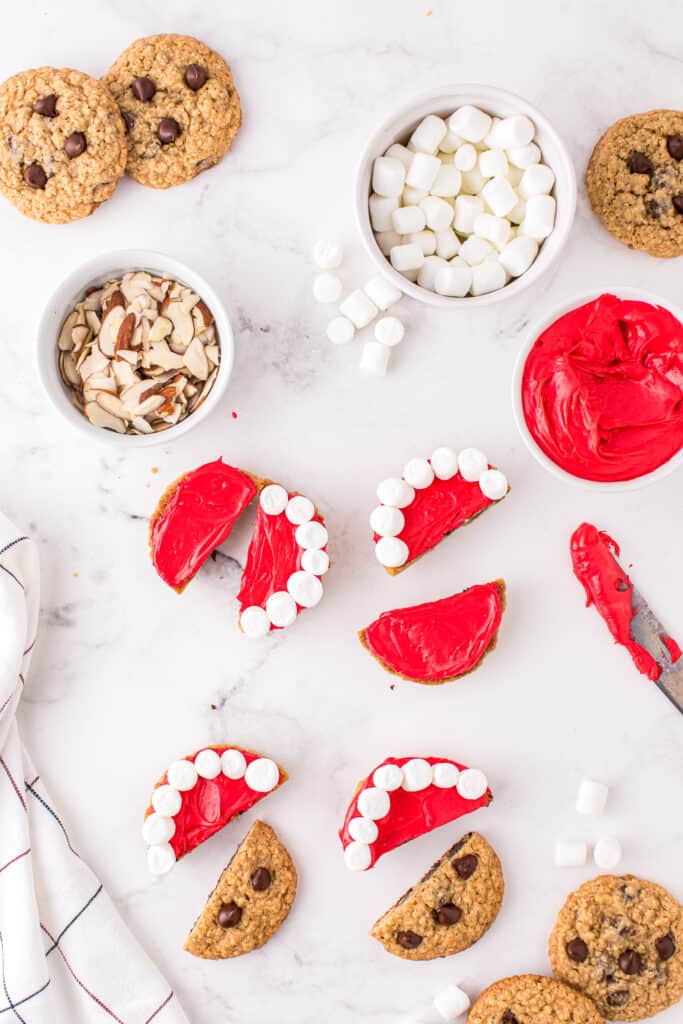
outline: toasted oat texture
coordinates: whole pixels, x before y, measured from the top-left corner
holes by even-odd
[[[586,182],[592,209],[614,237],[628,246],[659,257],[674,257],[683,254],[683,111],[669,110],[655,110],[633,115],[614,123],[599,140],[592,154],[587,169]]]
[[[683,907],[660,885],[630,876],[605,875],[586,882],[577,891],[570,894],[559,915],[549,941],[549,955],[553,972],[560,978],[590,996],[606,1018],[624,1021],[632,1021],[651,1016],[677,1002],[683,994]]]
[[[245,954],[264,945],[280,927],[288,915],[296,895],[297,875],[292,859],[270,826],[257,820],[221,876],[202,913],[183,947],[193,955],[208,959],[225,959]]]
[[[0,191],[26,216],[48,223],[66,223],[89,215],[112,194],[125,168],[126,156],[125,129],[118,109],[108,90],[98,81],[77,70],[44,67],[20,72],[0,85]]]
[[[229,67],[220,56],[203,43],[190,36],[168,34],[152,36],[135,41],[118,58],[103,79],[118,103],[128,128],[128,174],[140,183],[156,188],[165,188],[185,182],[217,163],[230,148],[241,123],[241,106]],[[139,99],[134,89],[146,96],[148,92],[135,83],[140,78],[150,80],[155,91],[150,98]],[[168,141],[168,118],[177,125],[177,138]],[[193,88],[187,83],[188,66],[194,75]],[[166,127],[166,141],[162,142],[159,131],[164,135],[163,121]]]
[[[504,882],[500,861],[490,844],[478,833],[470,832],[450,848],[416,885],[403,895],[373,926],[370,933],[392,954],[411,960],[429,960],[454,954],[468,948],[481,938],[497,917],[503,900]]]
[[[602,1018],[590,1000],[559,981],[547,977],[529,974],[502,979],[488,987],[472,1006],[466,1024],[603,1024]]]

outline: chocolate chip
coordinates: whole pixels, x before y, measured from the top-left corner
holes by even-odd
[[[121,112],[127,135],[131,131],[135,123],[135,118],[130,112],[126,110],[122,110]]]
[[[55,94],[50,94],[36,101],[33,106],[33,111],[46,117],[53,118],[57,116],[56,104],[57,98]]]
[[[659,218],[663,212],[660,203],[655,199],[652,198],[645,201],[645,207],[648,214],[655,218]]]
[[[271,883],[272,879],[271,873],[266,867],[260,866],[252,873],[250,881],[253,889],[258,892],[262,892],[268,889]]]
[[[616,590],[620,592],[624,592],[629,589],[628,585],[624,579],[620,577],[618,577],[615,582],[615,586]]]
[[[506,1009],[501,1019],[502,1024],[518,1024],[517,1018],[511,1009]]]
[[[407,950],[412,950],[417,948],[423,941],[423,937],[410,930],[401,931],[396,934],[396,942],[403,948]]]
[[[217,915],[217,923],[224,929],[230,928],[235,926],[240,922],[242,915],[242,909],[233,901],[222,904]]]
[[[675,942],[672,936],[669,934],[660,938],[655,941],[655,947],[660,960],[665,961],[672,957],[676,950]]]
[[[619,990],[609,993],[606,1000],[608,1005],[614,1007],[620,1007],[625,1005],[629,999],[629,992],[626,990]]]
[[[27,185],[34,189],[44,189],[47,181],[47,176],[43,168],[37,162],[26,166],[24,173],[24,179]]]
[[[677,213],[683,214],[683,194],[679,194],[672,197],[672,203]]]
[[[683,137],[679,134],[675,134],[667,136],[667,149],[670,156],[677,161],[683,160]]]
[[[434,911],[435,920],[442,925],[452,925],[457,923],[462,916],[462,912],[460,908],[451,903],[445,903]]]
[[[569,958],[576,963],[582,963],[588,958],[588,948],[585,942],[581,939],[577,937],[566,944],[566,951]]]
[[[86,136],[81,132],[74,132],[66,138],[64,145],[64,149],[67,156],[72,159],[82,154],[87,149]]]
[[[175,142],[180,133],[180,127],[176,120],[172,118],[163,118],[159,124],[158,133],[158,137],[162,144],[166,145]]]
[[[194,63],[188,65],[185,71],[184,80],[188,87],[193,91],[198,91],[206,82],[208,78],[208,73],[203,66]]]
[[[131,87],[134,95],[137,99],[143,102],[149,102],[154,96],[156,92],[156,86],[152,80],[144,76],[140,76],[135,79]]]
[[[453,861],[452,865],[457,875],[464,880],[469,879],[476,869],[478,864],[478,860],[477,855],[469,854]]]
[[[653,172],[653,165],[647,156],[641,152],[637,151],[632,151],[628,159],[627,165],[630,172],[634,173],[651,175]]]
[[[642,965],[640,955],[632,949],[626,949],[619,957],[619,966],[623,973],[630,975],[635,975],[640,973]]]

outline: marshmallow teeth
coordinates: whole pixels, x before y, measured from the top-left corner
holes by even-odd
[[[371,512],[370,523],[374,535],[376,559],[391,573],[397,572],[440,541],[446,534],[467,523],[489,505],[505,497],[509,489],[508,481],[501,471],[490,466],[486,454],[475,448],[464,449],[458,453],[447,446],[435,449],[430,458],[413,458],[406,463],[401,478],[389,478],[378,484],[377,493],[380,505]]]
[[[248,809],[287,780],[287,775],[275,762],[254,752],[235,747],[218,746],[205,748],[172,764],[154,789],[142,828],[143,839],[148,847],[147,856],[150,872],[157,876],[167,873],[180,858],[220,830],[234,818]]]
[[[272,630],[286,628],[296,620],[300,610],[316,606],[323,597],[322,576],[327,572],[330,562],[327,550],[328,532],[313,503],[303,495],[291,494],[281,485],[273,483],[264,487],[260,494],[255,529],[249,549],[238,599],[241,607],[239,622],[242,631],[249,637],[262,637]]]
[[[349,806],[340,834],[346,866],[353,871],[363,871],[372,867],[383,854],[408,841],[488,804],[492,796],[484,773],[447,759],[417,758],[386,759],[362,783]]]

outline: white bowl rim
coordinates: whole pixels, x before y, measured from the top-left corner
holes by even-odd
[[[612,294],[620,298],[647,302],[664,308],[675,316],[683,323],[683,309],[674,302],[648,290],[628,285],[607,285],[597,288],[593,288],[576,293],[551,308],[528,327],[513,369],[511,390],[513,414],[517,428],[528,450],[538,463],[556,478],[580,488],[594,492],[610,493],[634,491],[651,485],[668,476],[683,463],[683,447],[667,461],[650,472],[629,480],[621,481],[594,481],[575,476],[562,468],[546,455],[531,435],[524,416],[522,404],[522,377],[526,359],[534,342],[547,327],[564,314],[605,294]]]
[[[234,337],[231,321],[224,304],[210,283],[198,272],[177,258],[159,250],[137,248],[108,250],[80,263],[65,276],[52,292],[39,317],[34,340],[34,357],[43,391],[53,408],[73,427],[92,441],[132,449],[171,443],[204,420],[223,397],[230,380],[234,363]],[[162,431],[147,435],[127,435],[94,426],[70,402],[61,378],[57,362],[57,334],[53,338],[55,357],[54,362],[48,350],[48,336],[53,335],[55,308],[64,306],[64,316],[70,303],[74,303],[89,284],[111,273],[126,272],[126,268],[167,274],[197,291],[210,309],[217,324],[221,351],[221,361],[215,383],[201,408],[178,424]],[[60,295],[67,290],[73,297],[62,301]],[[47,378],[53,374],[52,384]]]
[[[488,306],[514,297],[535,282],[559,257],[572,229],[577,203],[577,186],[575,169],[568,149],[561,136],[546,117],[536,106],[514,92],[494,86],[474,83],[465,83],[434,87],[398,107],[375,128],[364,146],[357,164],[354,180],[354,209],[356,224],[366,251],[378,268],[405,294],[427,304],[442,308],[465,309]],[[370,221],[366,194],[361,185],[365,169],[377,155],[375,148],[377,138],[392,127],[397,120],[409,120],[411,111],[431,101],[437,104],[458,96],[466,102],[481,102],[483,107],[501,100],[521,108],[546,133],[552,137],[559,153],[567,179],[568,190],[562,201],[562,220],[558,215],[553,233],[555,247],[548,259],[543,259],[544,246],[540,247],[538,256],[528,271],[499,290],[479,296],[451,297],[429,291],[410,281],[394,269],[377,245]]]

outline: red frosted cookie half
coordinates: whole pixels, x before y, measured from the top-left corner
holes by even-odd
[[[225,745],[204,748],[173,763],[155,785],[143,825],[143,838],[148,846],[148,865],[152,874],[161,875],[170,870],[177,860],[197,847],[286,781],[287,773],[272,760],[248,749]]]
[[[468,448],[456,453],[452,448],[442,447],[435,450],[429,459],[416,457],[406,464],[401,477],[388,478],[378,485],[377,493],[380,503],[372,512],[370,522],[374,537],[376,558],[390,574],[396,574],[439,543],[444,537],[458,528],[469,523],[491,505],[503,499],[510,489],[504,473],[489,464],[487,457],[478,449]]]
[[[413,839],[490,803],[492,796],[484,773],[446,758],[430,757],[386,758],[360,783],[349,806],[339,835],[344,851],[345,863],[350,870],[361,871],[371,868],[383,854]]]
[[[498,633],[505,605],[505,584],[503,579],[474,586],[460,593],[438,600],[414,606],[386,611],[358,634],[362,644],[386,670],[408,680],[425,684],[437,684],[458,678],[476,669],[486,655],[496,646]]]

